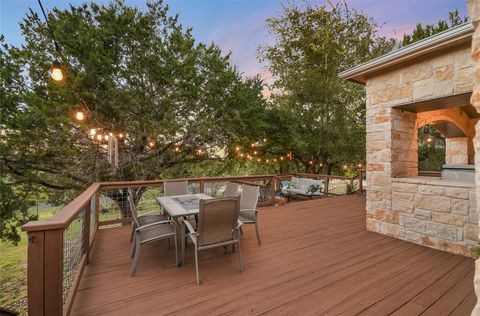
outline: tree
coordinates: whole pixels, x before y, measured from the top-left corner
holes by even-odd
[[[145,12],[126,5],[120,0],[105,5],[85,4],[65,10],[54,9],[48,17],[55,36],[61,48],[61,55],[56,52],[46,25],[32,9],[20,25],[26,42],[20,48],[3,43],[0,51],[1,71],[1,103],[0,166],[3,182],[13,189],[4,197],[10,201],[2,206],[9,209],[4,214],[24,214],[24,207],[11,202],[13,192],[18,195],[37,192],[47,187],[50,198],[57,203],[65,203],[94,181],[155,179],[169,168],[182,163],[193,163],[214,157],[218,151],[241,137],[245,137],[254,132],[255,117],[262,119],[264,111],[264,102],[261,96],[262,83],[258,78],[244,79],[230,63],[230,56],[222,54],[218,47],[195,42],[191,30],[178,23],[178,17],[168,15],[168,7],[160,1],[149,3]],[[116,170],[106,160],[106,145],[89,136],[90,128],[95,128],[97,134],[125,134],[119,145],[120,166]],[[54,58],[60,58],[65,77],[61,84],[51,81],[49,69]],[[87,118],[84,122],[74,121],[74,111],[83,111]],[[115,194],[120,206],[124,205],[126,192],[120,191]],[[200,148],[205,154],[200,156],[195,153]]]
[[[466,16],[461,17],[457,8],[455,10],[448,12],[448,20],[441,19],[435,24],[427,24],[423,25],[420,23],[417,24],[415,28],[411,34],[404,34],[402,44],[404,46],[408,45],[428,37],[446,30],[464,23],[468,21],[468,17]]]
[[[276,79],[274,87],[278,92],[274,94],[271,101],[270,120],[271,125],[269,135],[273,135],[268,150],[273,153],[293,152],[293,164],[297,170],[330,172],[342,164],[364,161],[365,141],[365,107],[364,90],[357,85],[340,79],[338,73],[346,69],[391,50],[395,45],[395,41],[377,36],[379,28],[372,19],[359,12],[349,9],[343,2],[336,5],[324,6],[307,5],[303,10],[293,4],[284,8],[282,16],[268,19],[267,23],[275,40],[273,44],[260,47],[259,52],[260,61],[266,62],[268,68]]]

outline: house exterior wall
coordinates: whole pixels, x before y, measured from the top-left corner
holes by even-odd
[[[394,68],[366,78],[367,112],[366,118],[367,130],[366,142],[367,176],[367,229],[373,231],[422,244],[431,247],[468,255],[468,249],[478,238],[472,237],[478,235],[475,202],[474,188],[462,187],[462,198],[451,196],[445,196],[446,192],[453,192],[449,185],[435,184],[441,189],[430,190],[431,194],[426,193],[429,189],[423,183],[403,185],[396,177],[410,177],[418,175],[417,129],[425,118],[423,113],[417,114],[399,110],[393,106],[406,103],[438,98],[472,91],[473,63],[468,45],[448,51],[417,63]],[[426,208],[427,203],[443,204],[445,208],[439,211]],[[463,210],[456,213],[460,204]]]

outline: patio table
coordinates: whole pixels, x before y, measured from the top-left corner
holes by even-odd
[[[184,265],[185,251],[185,225],[183,221],[178,219],[185,217],[199,214],[199,202],[201,199],[205,200],[212,199],[212,197],[202,193],[198,194],[181,195],[173,196],[162,196],[156,198],[157,203],[163,207],[170,217],[180,224],[181,230],[181,248],[180,265]]]

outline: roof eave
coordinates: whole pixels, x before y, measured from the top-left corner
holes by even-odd
[[[367,62],[358,65],[353,68],[343,71],[338,75],[343,79],[359,83],[365,85],[366,81],[365,76],[369,74],[404,62],[438,50],[442,49],[470,40],[474,31],[473,24],[468,22],[457,27],[445,31],[397,50],[391,52]]]

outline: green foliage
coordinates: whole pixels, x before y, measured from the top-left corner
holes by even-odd
[[[426,125],[418,130],[418,169],[422,171],[441,171],[443,166],[445,163],[445,138],[436,128],[432,126]]]
[[[281,16],[268,19],[267,23],[275,40],[273,44],[262,46],[259,50],[260,59],[268,64],[268,68],[276,79],[273,88],[277,91],[273,96],[270,104],[269,123],[267,133],[269,140],[267,151],[273,154],[284,154],[292,149],[294,156],[294,161],[290,166],[299,171],[318,172],[331,172],[339,168],[342,162],[365,161],[365,92],[360,86],[340,79],[337,73],[392,49],[396,42],[377,36],[378,27],[372,19],[359,12],[349,9],[343,2],[332,7],[308,5],[303,10],[293,4],[286,6]],[[324,164],[325,168],[320,168],[320,163]]]
[[[25,186],[13,186],[12,183],[7,183],[3,177],[0,177],[0,241],[10,241],[16,245],[20,240],[20,236],[17,228],[30,220],[35,220],[36,216],[28,213],[28,209],[33,203],[29,195],[31,192],[30,188],[25,188]]]
[[[105,5],[92,3],[72,6],[67,10],[54,9],[49,15],[49,21],[62,50],[62,57],[56,53],[45,23],[35,12],[30,11],[20,25],[26,42],[18,48],[3,43],[0,53],[1,97],[0,171],[11,180],[12,192],[25,192],[26,184],[33,193],[47,187],[48,201],[57,205],[72,199],[80,191],[95,181],[156,179],[168,169],[217,158],[217,154],[230,144],[242,138],[251,140],[264,119],[265,105],[261,95],[262,83],[258,78],[244,79],[230,63],[230,56],[223,54],[217,46],[197,43],[193,37],[191,30],[179,24],[178,17],[169,15],[167,6],[160,0],[149,3],[145,12],[117,0]],[[101,144],[89,136],[89,130],[92,126],[104,133],[113,132],[126,134],[119,147],[119,168],[115,170],[107,161],[105,143]],[[53,58],[61,59],[65,77],[62,83],[53,82],[48,74]],[[13,195],[7,191],[6,218],[22,213],[25,208],[12,202]],[[87,124],[76,123],[73,119],[74,112],[83,108],[84,101],[92,113],[85,112]],[[205,151],[206,155],[196,156],[198,147]],[[180,154],[173,151],[177,145],[181,148]],[[147,146],[152,140],[155,144],[154,149]]]
[[[471,248],[470,251],[471,254],[474,259],[479,259],[480,257],[480,246],[478,246]]]
[[[404,34],[402,44],[404,46],[414,43],[418,41],[456,26],[464,23],[468,21],[468,17],[466,16],[461,17],[457,8],[454,10],[449,12],[448,20],[441,19],[435,24],[427,24],[423,25],[420,23],[418,23],[412,33],[413,34]]]

